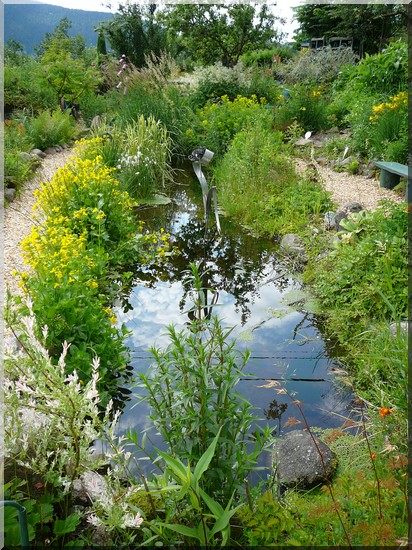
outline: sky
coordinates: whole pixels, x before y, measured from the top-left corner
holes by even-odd
[[[104,0],[48,0],[42,3],[55,5],[67,8],[78,9],[83,9],[88,11],[115,12],[119,3],[117,0],[108,0],[107,2]],[[286,19],[286,23],[281,29],[288,34],[291,40],[293,33],[297,26],[297,22],[292,22],[293,13],[291,7],[298,5],[302,2],[298,0],[284,1],[277,1],[276,14]],[[24,0],[5,0],[5,4],[25,4]],[[105,4],[111,2],[112,9],[107,8]],[[125,0],[120,3],[126,4]]]

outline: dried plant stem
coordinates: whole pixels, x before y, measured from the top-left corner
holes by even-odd
[[[310,435],[318,453],[320,457],[322,465],[323,470],[325,475],[326,483],[328,489],[332,500],[334,505],[334,509],[336,513],[348,543],[348,547],[352,549],[352,546],[349,534],[343,522],[343,520],[338,508],[338,504],[335,498],[330,480],[327,471],[322,452],[311,430],[306,417],[301,406],[301,402],[296,400],[285,390],[285,392],[292,401],[293,404],[296,405],[301,415],[304,422],[305,427]]]
[[[369,438],[367,432],[365,419],[364,414],[364,404],[362,399],[359,399],[362,423],[363,431],[364,436],[367,444],[369,455],[371,459],[373,469],[375,478],[377,483],[378,503],[378,519],[382,519],[383,515],[382,514],[381,493],[380,488],[380,481],[378,476],[374,459],[370,444]]]

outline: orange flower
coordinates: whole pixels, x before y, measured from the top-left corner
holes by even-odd
[[[373,453],[369,456],[371,456],[371,459],[375,459],[376,455],[376,453]]]
[[[393,410],[385,407],[380,407],[380,412],[379,416],[382,418],[385,418],[388,414],[392,414],[393,412]]]

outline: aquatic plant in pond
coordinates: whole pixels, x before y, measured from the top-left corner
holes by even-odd
[[[240,353],[235,350],[235,342],[228,339],[232,329],[224,329],[216,316],[204,314],[206,290],[202,283],[202,277],[197,266],[193,263],[188,277],[191,283],[193,295],[192,319],[187,329],[179,332],[172,325],[168,329],[170,343],[165,350],[151,349],[154,361],[146,374],[139,373],[139,386],[145,390],[145,394],[141,399],[147,401],[151,410],[150,417],[154,427],[162,436],[168,447],[168,452],[192,463],[197,463],[220,429],[220,435],[210,469],[205,474],[203,488],[216,498],[226,500],[235,492],[240,492],[249,473],[257,468],[257,460],[262,451],[267,448],[271,440],[271,429],[256,429],[255,433],[251,433],[252,423],[256,421],[251,404],[236,391],[236,386],[242,375],[248,359],[248,353]]]

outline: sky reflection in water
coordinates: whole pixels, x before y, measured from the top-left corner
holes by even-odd
[[[236,327],[232,333],[236,340],[236,349],[243,351],[249,349],[252,354],[244,372],[251,374],[240,381],[237,389],[256,407],[256,415],[262,418],[261,425],[269,423],[277,435],[291,429],[302,428],[303,424],[284,426],[290,416],[302,420],[297,409],[286,395],[278,395],[274,388],[258,388],[270,380],[280,380],[289,392],[296,392],[296,398],[303,402],[303,410],[310,425],[320,427],[339,427],[350,414],[351,395],[348,390],[334,383],[330,371],[333,366],[340,366],[328,356],[334,351],[331,343],[323,340],[316,316],[287,308],[281,301],[286,293],[300,287],[298,283],[288,276],[282,276],[273,243],[255,239],[222,219],[223,238],[211,237],[206,244],[201,237],[204,233],[202,214],[196,207],[196,188],[189,187],[183,191],[180,187],[172,207],[147,210],[147,225],[154,229],[164,228],[171,233],[182,255],[157,273],[144,273],[139,276],[149,282],[149,287],[137,283],[128,299],[129,311],[118,311],[118,318],[132,333],[125,343],[131,349],[134,372],[144,372],[150,362],[150,346],[164,348],[168,345],[167,325],[173,324],[182,330],[189,318],[180,309],[184,289],[181,282],[181,272],[202,253],[211,271],[208,282],[212,288],[219,289],[218,306],[213,310],[227,327]],[[131,428],[140,433],[149,425],[147,405],[143,404],[136,406],[134,396],[125,405],[120,424],[121,434]],[[159,437],[154,435],[152,439],[155,446],[162,446]],[[274,312],[282,309],[283,316],[279,318]]]

